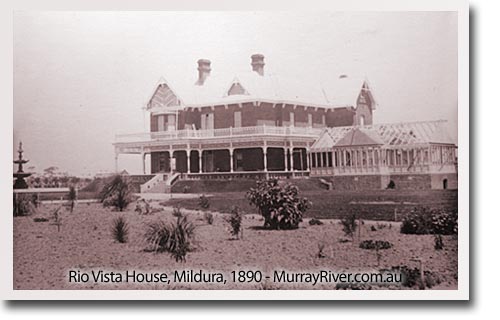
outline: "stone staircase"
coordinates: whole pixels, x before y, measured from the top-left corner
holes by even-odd
[[[171,186],[177,181],[180,176],[180,173],[176,173],[170,174],[158,173],[160,174],[155,174],[153,178],[149,180],[140,186],[140,193],[171,193]]]

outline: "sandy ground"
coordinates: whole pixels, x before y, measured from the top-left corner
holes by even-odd
[[[457,239],[452,236],[444,236],[444,250],[434,250],[434,239],[432,235],[400,235],[398,223],[365,221],[361,229],[361,239],[386,240],[394,244],[393,249],[383,250],[379,267],[375,251],[359,249],[359,239],[352,242],[340,242],[344,235],[337,220],[323,220],[324,224],[311,226],[304,220],[299,229],[290,231],[272,231],[258,229],[264,223],[258,215],[246,215],[243,221],[243,239],[233,241],[223,215],[216,214],[213,226],[203,221],[203,213],[183,210],[196,225],[196,249],[188,253],[185,263],[177,262],[167,253],[154,253],[145,251],[144,234],[148,223],[159,219],[172,220],[172,207],[146,216],[133,212],[134,204],[124,213],[102,208],[99,203],[78,204],[73,214],[62,209],[62,224],[60,232],[52,222],[33,222],[35,217],[49,217],[57,205],[44,204],[34,216],[14,218],[14,289],[297,289],[334,289],[334,284],[312,286],[308,284],[284,284],[265,279],[258,283],[235,283],[230,280],[230,272],[241,270],[260,270],[263,274],[272,276],[275,269],[301,272],[322,270],[343,271],[367,271],[403,265],[413,268],[419,265],[413,258],[424,259],[425,269],[438,274],[442,282],[432,289],[457,289]],[[127,270],[141,272],[162,272],[171,273],[175,270],[201,270],[209,272],[222,272],[226,274],[227,284],[169,283],[95,283],[91,281],[84,283],[68,283],[69,270],[78,270],[82,273],[101,270],[123,273]],[[111,232],[112,220],[120,215],[125,215],[129,225],[129,240],[124,245],[114,241]],[[319,244],[324,244],[325,258],[316,258]],[[384,224],[383,228],[372,232],[371,225]]]

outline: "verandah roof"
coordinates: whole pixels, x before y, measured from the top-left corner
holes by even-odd
[[[442,120],[433,121],[402,123],[376,124],[367,126],[341,127],[328,128],[324,130],[317,141],[311,146],[311,151],[323,151],[332,149],[334,147],[381,145],[388,147],[409,147],[417,145],[444,144],[455,145],[446,130],[446,121]]]

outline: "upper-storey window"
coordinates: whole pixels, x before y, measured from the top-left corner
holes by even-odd
[[[363,115],[361,115],[359,119],[359,124],[360,126],[364,126],[365,124],[365,116]]]
[[[308,116],[308,126],[311,127],[313,126],[313,118],[312,114],[309,113]]]
[[[294,126],[295,125],[295,121],[294,112],[290,112],[290,126]]]
[[[238,128],[242,126],[242,122],[241,111],[235,111],[234,114],[234,127]]]
[[[202,113],[201,118],[201,129],[204,130],[209,130],[214,129],[214,113],[210,112],[208,113]]]

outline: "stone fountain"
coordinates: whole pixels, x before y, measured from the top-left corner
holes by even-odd
[[[27,163],[30,160],[23,159],[23,155],[22,142],[19,143],[18,155],[18,159],[14,160],[13,162],[18,165],[18,169],[16,173],[13,173],[14,178],[16,178],[13,188],[16,189],[27,189],[28,187],[27,182],[26,184],[25,178],[26,178],[32,175],[31,173],[25,173],[23,170],[23,165]]]

